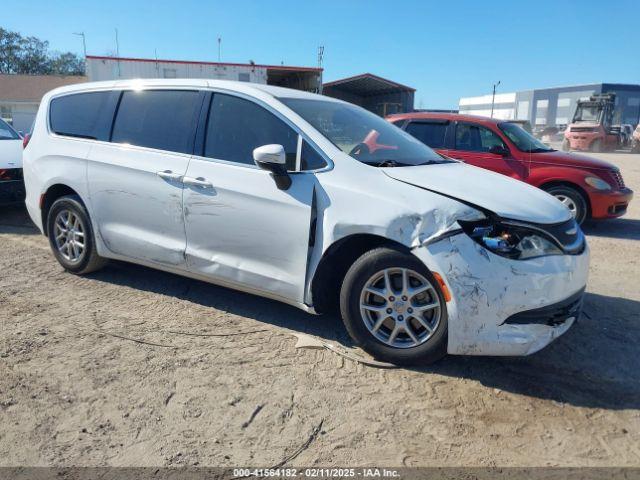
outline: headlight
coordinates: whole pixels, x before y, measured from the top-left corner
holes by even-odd
[[[509,225],[489,220],[485,220],[477,222],[458,221],[464,232],[480,245],[498,255],[516,260],[523,260],[543,256],[564,254],[560,247],[542,233],[525,227]]]
[[[590,176],[585,178],[585,183],[598,190],[611,190],[611,186],[608,183],[601,179],[597,177]]]

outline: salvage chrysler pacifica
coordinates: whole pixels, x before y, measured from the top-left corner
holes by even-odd
[[[49,240],[55,258],[69,273],[84,274],[101,268],[109,258],[128,261],[279,300],[313,313],[338,310],[351,337],[375,358],[400,364],[433,362],[447,353],[481,355],[527,355],[540,349],[565,332],[578,318],[588,272],[588,248],[581,230],[568,209],[549,194],[514,179],[441,156],[405,132],[369,112],[343,101],[293,90],[262,85],[210,80],[138,80],[83,84],[54,90],[43,98],[23,160],[29,215]]]

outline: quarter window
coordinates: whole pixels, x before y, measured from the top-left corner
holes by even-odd
[[[487,128],[481,126],[468,124],[458,124],[456,130],[456,150],[483,152],[488,152],[491,147],[498,146],[505,147],[504,143],[499,136]]]
[[[109,100],[110,92],[93,92],[61,96],[53,99],[50,105],[50,126],[52,131],[59,135],[108,141],[110,121],[107,117],[109,108]]]
[[[314,170],[322,168],[326,166],[325,160],[321,157],[319,153],[305,141],[303,141],[301,153],[301,170]]]
[[[199,110],[199,91],[178,91],[147,90],[143,91],[125,91],[122,96],[113,128],[112,143],[125,143],[138,146],[183,153],[192,153],[193,147],[196,115]]]
[[[281,144],[286,152],[287,170],[295,170],[297,151],[297,133],[284,122],[262,107],[248,100],[233,96],[215,93],[212,100],[206,135],[204,153],[206,157],[253,165],[253,150],[258,147],[269,144]]]
[[[412,122],[406,127],[406,131],[423,143],[432,148],[445,148],[445,141],[447,129],[449,125],[449,122]]]

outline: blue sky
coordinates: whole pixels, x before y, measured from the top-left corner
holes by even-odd
[[[31,0],[22,7],[3,9],[0,27],[49,40],[52,49],[82,52],[81,39],[71,33],[81,31],[86,33],[88,54],[100,55],[115,52],[114,28],[118,28],[121,56],[154,58],[156,48],[159,58],[217,61],[217,36],[222,36],[222,61],[315,66],[318,44],[325,47],[324,80],[328,81],[365,72],[370,72],[417,88],[415,105],[419,108],[456,108],[459,96],[490,94],[493,82],[501,80],[501,92],[591,82],[640,83],[640,0],[620,0],[610,3],[589,0],[561,1],[437,1],[325,0],[318,2],[300,0],[166,1],[113,0],[105,1]]]

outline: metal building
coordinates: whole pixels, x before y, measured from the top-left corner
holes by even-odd
[[[323,94],[356,104],[381,116],[397,113],[411,112],[414,108],[414,101],[415,89],[369,73],[363,74],[326,83],[323,86]]]
[[[90,81],[142,78],[202,78],[241,81],[280,86],[313,92],[318,92],[322,82],[322,68],[254,64],[169,60],[96,56],[86,56],[86,73]]]
[[[599,83],[521,91],[517,92],[496,94],[493,103],[493,118],[527,120],[534,126],[565,126],[571,122],[576,108],[577,99],[586,99],[595,93],[616,93],[616,107],[614,113],[614,123],[637,125],[640,121],[640,85],[605,83]],[[461,98],[459,102],[459,112],[463,114],[490,116],[492,107],[492,94],[482,96]]]

